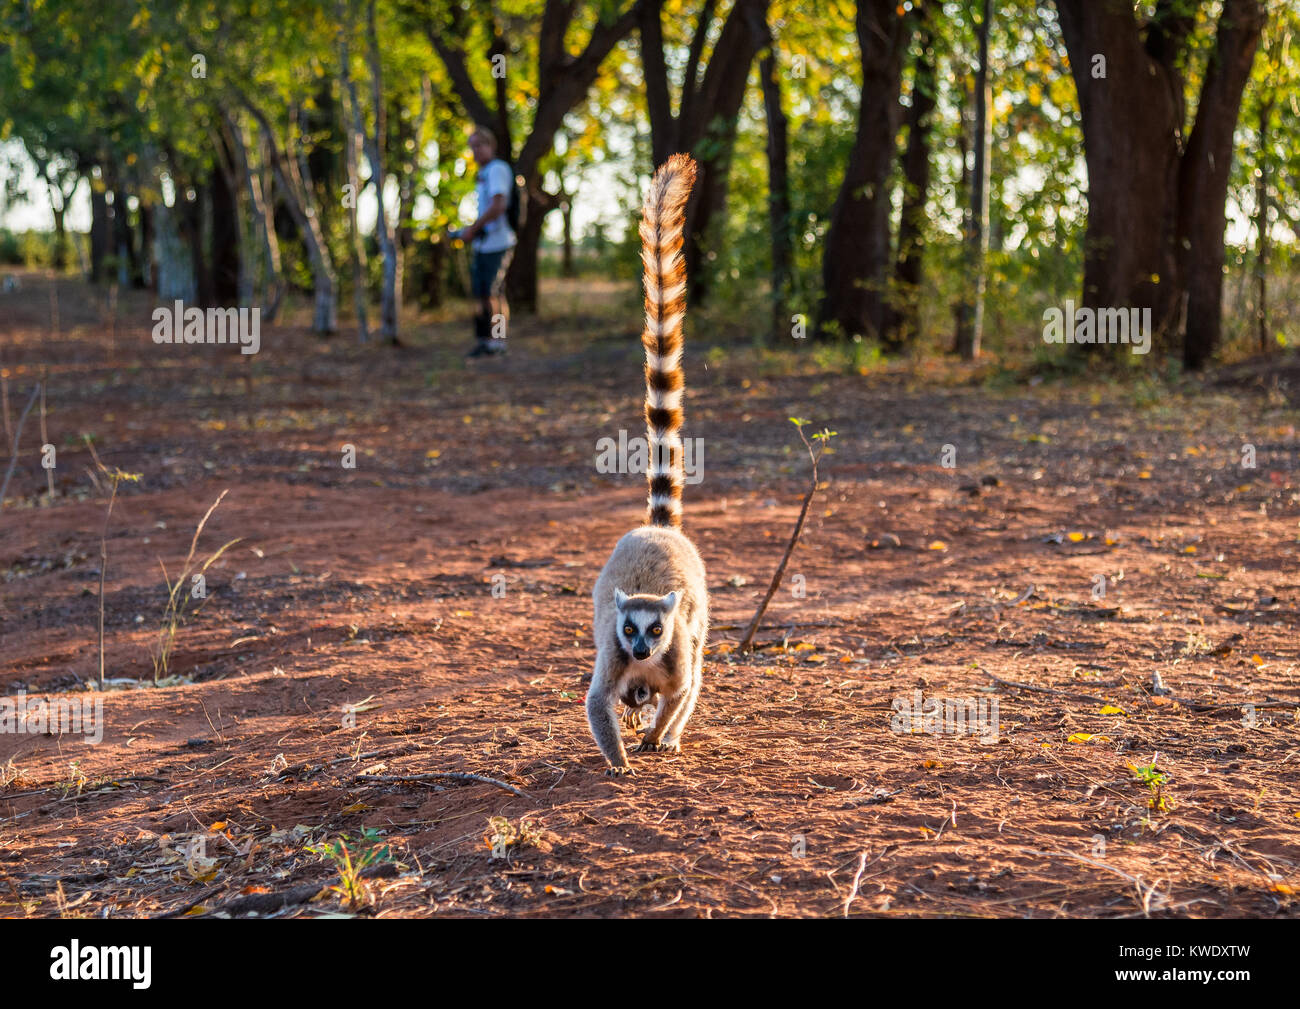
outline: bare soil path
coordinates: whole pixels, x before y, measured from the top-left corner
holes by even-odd
[[[0,730],[0,913],[7,915],[318,914],[346,903],[327,889],[339,866],[308,848],[343,839],[354,855],[382,842],[393,864],[365,881],[364,913],[385,916],[1298,916],[1300,881],[1300,528],[1296,362],[1226,369],[1196,383],[1005,382],[929,364],[868,371],[816,365],[810,352],[759,352],[694,318],[688,331],[687,435],[704,439],[703,481],[686,489],[686,525],[708,565],[715,618],[704,693],[679,755],[638,754],[636,778],[608,780],[582,714],[591,661],[589,590],[614,541],[643,516],[640,477],[596,472],[597,439],[639,434],[639,360],[628,290],[614,283],[550,285],[554,314],[519,323],[508,358],[465,366],[462,323],[425,318],[405,351],[320,340],[291,324],[262,330],[262,352],[250,359],[225,348],[154,346],[146,299],[125,296],[115,325],[84,285],[60,280],[61,334],[49,332],[49,280],[30,273],[0,304],[0,365],[7,373],[11,423],[48,365],[48,436],[57,449],[56,499],[47,506],[36,419],[30,416],[0,530],[0,702],[29,705],[24,731]],[[789,417],[837,430],[807,528],[750,656],[733,649],[781,554],[803,493],[807,464]],[[206,573],[207,599],[179,628],[165,687],[151,685],[169,575],[179,571],[199,519],[223,489],[230,491],[202,533],[200,556],[239,539]],[[105,463],[142,476],[122,489],[108,529],[105,598],[107,675],[146,685],[88,695],[97,667],[99,552],[106,497],[91,483],[87,432]],[[994,713],[995,732],[906,731],[896,706],[922,698]],[[102,698],[102,740],[38,731],[31,704]],[[477,780],[399,780],[435,771],[497,778],[528,797]]]

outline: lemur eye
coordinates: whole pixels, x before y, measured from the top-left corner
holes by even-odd
[[[651,629],[651,634],[656,637],[661,636],[662,632],[662,626],[659,624],[654,624]]]
[[[623,629],[624,636],[633,637],[635,634],[635,628],[631,624],[627,624]]]

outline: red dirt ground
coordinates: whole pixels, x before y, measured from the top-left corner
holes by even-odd
[[[91,432],[103,463],[142,475],[121,489],[107,532],[106,675],[143,684],[102,694],[103,741],[29,732],[0,732],[0,911],[8,916],[317,915],[355,909],[326,885],[339,868],[308,848],[342,838],[359,855],[381,836],[388,868],[365,881],[354,908],[378,916],[1298,916],[1300,880],[1300,743],[1297,726],[1300,596],[1295,362],[1226,369],[1195,384],[1008,382],[938,364],[905,364],[861,374],[793,352],[759,352],[700,313],[688,323],[687,435],[705,439],[704,482],[686,489],[686,525],[708,565],[715,623],[702,698],[679,755],[635,754],[636,777],[607,779],[581,706],[592,662],[589,589],[616,538],[642,519],[641,479],[595,472],[596,439],[639,434],[639,355],[630,287],[554,281],[543,292],[552,313],[517,324],[508,358],[464,366],[464,322],[421,318],[407,350],[319,339],[292,325],[263,329],[261,354],[151,344],[148,300],[125,296],[115,324],[83,284],[59,281],[60,335],[49,327],[49,280],[25,273],[21,291],[0,296],[0,363],[7,371],[11,424],[48,365],[48,436],[58,449],[55,500],[47,505],[36,410],[29,416],[0,528],[0,680],[6,699],[80,697],[98,672],[99,551],[106,506],[80,435]],[[227,490],[198,543],[200,558],[240,538],[207,572],[209,598],[178,630],[169,686],[154,687],[151,657],[167,597],[161,566],[178,573],[200,517]],[[750,656],[734,649],[780,558],[805,489],[807,460],[787,418],[798,415],[837,430],[805,532]],[[999,701],[997,737],[891,731],[891,701],[923,696]],[[526,794],[466,780],[367,781],[446,770],[489,776]],[[1155,792],[1131,768],[1153,765],[1167,777]],[[1256,446],[1257,469],[1240,466],[1244,443]],[[356,446],[356,469],[341,467],[343,444]],[[956,469],[939,465],[944,445],[956,446]]]

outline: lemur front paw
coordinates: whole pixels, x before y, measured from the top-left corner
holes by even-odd
[[[661,752],[676,753],[680,752],[680,744],[677,742],[654,742],[647,740],[643,740],[636,748],[636,752]]]
[[[611,765],[605,770],[605,775],[611,777],[634,776],[636,771],[629,765]]]

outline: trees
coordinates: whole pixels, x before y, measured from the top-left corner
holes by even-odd
[[[644,0],[638,23],[651,138],[652,158],[656,167],[676,151],[691,153],[698,166],[697,180],[687,211],[685,254],[692,302],[703,302],[707,292],[709,275],[702,252],[715,219],[725,214],[728,175],[739,113],[754,58],[772,42],[767,23],[768,0],[734,0],[704,68],[704,52],[716,14],[716,0],[704,0],[690,42],[676,114],[672,111],[662,23],[664,0]]]
[[[946,307],[957,306],[958,346],[975,356],[984,282],[996,344],[1041,338],[1035,301],[1081,285],[1087,307],[1152,307],[1163,345],[1198,368],[1220,345],[1226,220],[1239,247],[1246,216],[1252,217],[1254,346],[1279,342],[1267,317],[1269,258],[1285,263],[1300,221],[1294,178],[1300,150],[1287,126],[1297,107],[1296,16],[1284,0],[1060,0],[1030,8],[1013,0],[841,0],[812,7],[789,0],[501,0],[349,0],[303,5],[294,0],[46,0],[0,10],[0,94],[23,96],[0,105],[0,136],[20,138],[37,174],[32,192],[52,207],[59,258],[66,256],[68,200],[90,197],[92,275],[210,302],[259,300],[269,322],[288,289],[307,289],[317,332],[337,329],[337,301],[349,295],[363,337],[375,318],[386,340],[398,338],[408,257],[424,302],[437,303],[451,261],[440,238],[472,183],[462,145],[471,120],[490,127],[524,187],[523,223],[508,282],[517,309],[535,308],[544,217],[558,206],[568,270],[583,218],[597,212],[608,223],[631,217],[637,178],[678,149],[701,165],[686,240],[692,299],[746,300],[757,284],[765,288],[763,330],[785,332],[793,312],[816,311],[814,332],[877,339],[889,353],[946,341]],[[1266,68],[1250,72],[1262,21],[1272,10]],[[617,194],[597,193],[584,177],[617,185]]]
[[[769,42],[761,57],[759,72],[763,96],[767,137],[766,148],[768,167],[768,213],[770,233],[770,276],[773,338],[790,325],[788,298],[790,289],[793,260],[790,188],[788,168],[788,119],[784,110],[782,91],[778,70],[775,40]]]
[[[858,0],[855,24],[860,50],[862,81],[856,137],[831,219],[823,256],[823,294],[817,328],[819,332],[837,331],[840,335],[879,338],[885,329],[885,276],[890,257],[889,198],[887,187],[895,150],[895,134],[900,122],[899,102],[902,62],[914,21],[892,0]]]
[[[967,204],[964,215],[965,273],[964,296],[958,307],[956,349],[964,360],[973,360],[979,356],[983,332],[985,291],[987,282],[986,261],[989,240],[990,152],[992,134],[991,85],[989,70],[989,36],[992,14],[991,0],[982,0],[982,12],[976,27],[979,63],[974,82],[974,113],[973,132],[974,156]]]
[[[559,204],[560,194],[543,189],[541,165],[565,116],[587,95],[611,49],[630,33],[642,8],[652,0],[601,4],[595,13],[578,18],[577,6],[566,0],[546,0],[539,22],[525,17],[510,24],[490,14],[490,19],[471,24],[458,4],[434,5],[425,20],[425,30],[450,79],[452,88],[471,119],[494,130],[500,155],[512,162],[517,179],[522,179],[521,227],[507,278],[507,290],[512,306],[523,311],[537,310],[537,259],[544,216]],[[516,150],[512,136],[512,121],[522,113],[510,107],[508,79],[511,55],[524,49],[524,38],[536,36],[535,86],[529,88],[520,81],[513,86],[529,96],[532,115],[523,140]],[[575,56],[568,39],[584,21],[589,22],[585,43]],[[494,99],[490,104],[483,95],[481,82],[486,78],[493,81]],[[477,45],[485,58],[470,62]]]
[[[1221,329],[1224,209],[1233,151],[1233,131],[1263,22],[1260,0],[1224,0],[1207,54],[1192,124],[1187,122],[1189,89],[1194,81],[1194,31],[1205,14],[1201,0],[1158,0],[1150,20],[1140,20],[1129,0],[1055,0],[1081,108],[1089,189],[1082,304],[1092,308],[1133,306],[1152,309],[1157,344],[1169,348],[1181,334],[1184,365],[1203,368],[1218,347]]]
[[[1244,206],[1246,193],[1254,200],[1250,211],[1255,242],[1253,277],[1254,285],[1253,326],[1256,348],[1263,353],[1274,349],[1283,334],[1274,327],[1270,311],[1270,274],[1286,263],[1287,245],[1284,239],[1276,245],[1277,259],[1271,233],[1280,226],[1294,234],[1300,233],[1300,222],[1295,213],[1295,188],[1287,182],[1295,177],[1300,161],[1300,136],[1285,126],[1295,111],[1300,78],[1300,68],[1290,56],[1300,35],[1300,10],[1286,0],[1271,0],[1267,8],[1267,20],[1261,36],[1260,53],[1242,105],[1243,136],[1234,164],[1233,189],[1237,190],[1237,204]]]
[[[920,330],[919,302],[925,243],[925,224],[930,185],[932,117],[937,104],[937,78],[930,4],[918,6],[918,24],[907,123],[907,143],[902,163],[903,188],[894,273],[893,303],[887,309],[883,337],[886,345],[894,351],[910,345]]]

